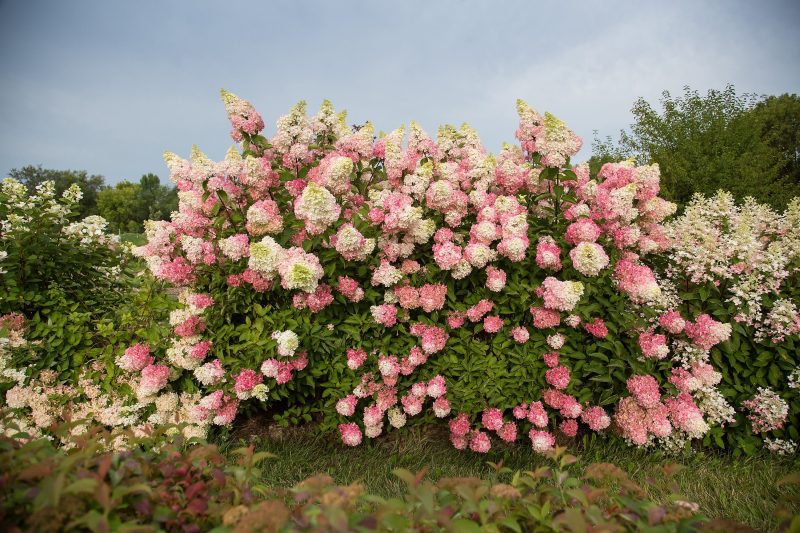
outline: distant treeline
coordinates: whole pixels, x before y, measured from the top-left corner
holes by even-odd
[[[108,220],[111,231],[136,233],[142,231],[144,220],[168,220],[171,212],[177,210],[177,192],[175,188],[161,184],[160,179],[157,175],[150,173],[143,175],[138,183],[123,181],[113,186],[106,185],[104,177],[99,175],[90,175],[84,170],[54,170],[31,165],[18,169],[11,169],[9,176],[23,182],[31,192],[44,181],[53,181],[58,195],[74,183],[79,185],[83,193],[79,206],[79,216],[99,215]]]

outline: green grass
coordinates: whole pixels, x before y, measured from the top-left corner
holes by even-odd
[[[405,485],[391,473],[396,467],[417,471],[428,466],[428,478],[455,477],[490,477],[496,474],[488,462],[500,462],[513,470],[531,470],[548,462],[525,445],[497,445],[485,456],[456,450],[450,446],[446,433],[411,429],[374,440],[366,440],[360,447],[348,448],[342,445],[334,435],[320,434],[312,429],[288,429],[266,428],[253,421],[225,442],[225,447],[237,446],[243,441],[255,442],[258,450],[272,452],[276,457],[265,467],[265,483],[281,486],[291,486],[315,473],[328,473],[339,484],[361,481],[368,491],[386,496],[398,493]],[[797,495],[799,491],[776,486],[777,481],[797,469],[790,460],[767,456],[735,459],[725,455],[698,453],[677,457],[667,457],[654,452],[631,448],[616,440],[595,439],[569,451],[580,459],[575,466],[580,469],[593,462],[609,462],[621,467],[658,502],[674,492],[700,504],[703,513],[712,518],[726,518],[760,530],[773,530],[778,525],[773,515],[781,496]],[[677,463],[684,467],[671,479],[666,479],[659,468],[668,463]]]
[[[139,246],[146,244],[147,240],[146,236],[142,233],[122,233],[119,235],[122,242],[128,242],[134,245]]]

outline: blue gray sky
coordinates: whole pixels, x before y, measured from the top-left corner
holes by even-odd
[[[218,93],[220,86],[251,100],[263,116],[271,136],[277,117],[302,98],[314,111],[324,97],[348,111],[351,124],[371,119],[378,129],[389,130],[415,119],[432,135],[440,123],[471,123],[489,149],[496,152],[503,141],[512,141],[516,125],[515,98],[523,98],[540,111],[548,110],[562,118],[585,140],[581,158],[589,158],[593,130],[614,136],[631,122],[630,106],[639,95],[656,103],[663,89],[679,94],[684,84],[703,92],[733,83],[739,92],[774,94],[800,91],[800,2],[794,1],[514,1],[316,1],[231,2],[138,0],[134,2],[0,0],[0,173],[29,164],[101,174],[111,183],[153,172],[168,176],[160,155],[167,149],[187,156],[191,145],[198,144],[209,156],[220,159],[231,144],[228,124]]]

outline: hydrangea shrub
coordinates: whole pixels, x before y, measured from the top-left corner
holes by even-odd
[[[136,250],[155,278],[178,287],[180,307],[170,314],[168,338],[132,343],[115,355],[114,379],[120,390],[129,390],[136,417],[126,425],[185,422],[188,435],[201,435],[214,426],[227,426],[248,409],[265,409],[283,424],[319,419],[323,428],[338,430],[345,445],[356,445],[412,422],[446,421],[455,447],[486,453],[494,442],[526,440],[540,452],[581,433],[613,432],[635,445],[681,449],[691,440],[726,446],[726,431],[758,440],[765,428],[787,448],[796,440],[797,411],[742,402],[772,397],[741,381],[751,379],[727,356],[741,329],[759,343],[769,342],[768,357],[782,359],[777,368],[796,368],[796,355],[780,348],[797,340],[797,313],[792,302],[769,301],[755,311],[746,286],[737,288],[731,301],[708,292],[702,272],[720,275],[719,258],[690,254],[697,247],[680,228],[698,217],[724,234],[727,228],[692,206],[675,222],[665,223],[677,208],[660,197],[657,165],[607,164],[593,177],[586,166],[570,164],[582,142],[563,122],[520,101],[516,146],[505,145],[497,157],[487,152],[471,127],[442,126],[434,140],[415,124],[376,137],[372,124],[350,127],[328,102],[311,118],[302,102],[279,120],[273,137],[263,136],[264,122],[250,103],[223,90],[223,99],[238,147],[217,163],[195,148],[188,160],[167,152],[165,159],[179,191],[179,207],[170,220],[147,224],[147,244]],[[796,282],[798,226],[791,207],[772,239],[784,243],[786,260],[777,271],[767,259],[753,279],[774,282],[760,295],[777,294]],[[765,413],[770,419],[766,425],[751,418]],[[730,253],[723,260],[749,261]],[[699,231],[695,238],[713,252]],[[726,316],[717,306],[735,309]]]

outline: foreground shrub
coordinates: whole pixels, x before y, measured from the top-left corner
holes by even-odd
[[[256,501],[254,480],[262,474],[257,464],[268,455],[245,449],[232,452],[241,459],[228,461],[214,446],[204,445],[187,448],[183,441],[160,432],[138,437],[125,433],[113,435],[104,431],[91,430],[60,451],[47,439],[20,440],[0,437],[0,493],[0,521],[5,529],[15,526],[34,531],[79,529],[97,531],[117,530],[139,524],[152,525],[150,530],[203,531],[221,523],[222,515],[236,505],[249,505]],[[105,451],[122,445],[127,449],[121,452]],[[61,426],[57,432],[69,432],[69,426]]]
[[[180,531],[205,531],[219,526],[219,531],[308,531],[393,530],[397,531],[566,530],[604,529],[678,531],[695,530],[704,520],[696,505],[673,496],[668,503],[660,505],[647,500],[644,491],[611,464],[591,464],[581,478],[569,472],[575,458],[558,451],[552,455],[554,466],[521,473],[497,466],[497,477],[508,478],[508,482],[482,480],[475,478],[442,479],[436,482],[424,480],[424,472],[395,471],[406,484],[405,491],[388,499],[366,493],[361,485],[336,486],[328,476],[318,475],[287,490],[262,484],[269,479],[269,469],[262,461],[269,456],[246,448],[234,450],[226,457],[213,445],[200,445],[187,448],[180,438],[156,434],[140,438],[92,431],[76,441],[77,446],[59,450],[44,438],[23,443],[0,436],[0,523],[4,530],[49,530],[84,529],[102,531],[126,529]],[[106,451],[121,438],[126,438],[126,451]]]

